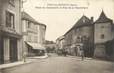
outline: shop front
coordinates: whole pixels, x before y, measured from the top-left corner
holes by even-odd
[[[40,44],[34,43],[26,42],[28,46],[28,55],[29,57],[34,56],[45,56],[46,52],[46,50],[44,46]]]

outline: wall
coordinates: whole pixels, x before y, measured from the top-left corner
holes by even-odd
[[[106,49],[107,49],[105,44],[108,40],[109,41],[113,39],[113,35],[112,32],[113,34],[112,29],[112,24],[109,22],[105,22],[107,23],[97,23],[96,22],[94,31],[96,32],[94,34],[95,38],[94,36],[95,44],[95,48],[94,57],[106,58],[107,54],[106,56]],[[101,35],[104,34],[104,38],[101,38]]]
[[[2,2],[1,10],[2,8],[1,16],[2,14],[1,19],[1,23],[4,27],[6,24],[6,11],[8,11],[14,14],[15,16],[15,23],[14,21],[15,25],[15,29],[17,33],[22,34],[22,25],[20,25],[21,23],[21,16],[20,18],[21,14],[20,12],[21,10],[20,9],[21,5],[19,4],[21,4],[20,0],[15,0],[14,6],[9,3],[9,0],[4,0],[0,1]],[[10,31],[10,30],[9,29],[9,31]]]
[[[42,26],[39,22],[39,25],[37,25],[38,33],[38,42],[39,44],[43,44],[45,41],[45,34],[46,28],[43,24]]]
[[[112,40],[113,36],[112,38],[112,29],[111,31],[112,26],[111,23],[107,22],[108,23],[96,23],[95,26],[94,32],[95,30],[94,34],[95,38],[94,36],[95,43],[103,43],[107,41]],[[101,35],[104,34],[104,39],[101,38]]]
[[[20,37],[22,35],[22,31],[21,18],[21,11],[20,13],[21,9],[20,6],[21,8],[21,0],[14,0],[15,2],[13,4],[8,1],[10,0],[0,0],[0,24],[3,31],[3,33],[4,31],[6,35],[4,35],[4,33],[0,36],[4,36],[2,35],[6,36],[3,38],[4,42],[4,59],[5,63],[10,59],[9,54],[10,54],[9,49],[10,51],[10,46],[7,46],[11,44],[9,41],[12,39],[10,38],[15,38],[13,39],[17,38],[17,44],[18,42],[17,49],[17,53],[18,55],[17,56],[18,60],[22,60],[22,38]],[[15,28],[12,28],[6,27],[6,11],[7,11],[14,14],[14,19],[15,21],[14,22]],[[20,36],[18,36],[19,34]],[[13,46],[15,46],[14,44]],[[8,33],[10,34],[7,34]]]

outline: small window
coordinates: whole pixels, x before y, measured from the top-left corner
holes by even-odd
[[[14,18],[15,18],[14,14],[9,12],[10,11],[6,11],[6,27],[16,28],[15,27],[14,23],[15,25],[14,21],[15,22]]]
[[[31,23],[32,22],[28,21],[28,28],[31,28]]]
[[[101,37],[101,39],[104,39],[104,34],[102,34]]]
[[[104,28],[104,26],[101,26],[101,28]]]
[[[80,39],[79,35],[77,38],[78,39]]]

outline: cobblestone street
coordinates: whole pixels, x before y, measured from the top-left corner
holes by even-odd
[[[22,65],[15,67],[10,68],[2,70],[2,73],[112,73],[114,72],[113,68],[114,70],[114,64],[113,62],[109,62],[105,61],[95,60],[87,58],[83,61],[82,61],[80,57],[76,57],[68,56],[69,57],[54,56],[55,57],[51,57],[44,59],[37,59],[33,61],[33,63]]]

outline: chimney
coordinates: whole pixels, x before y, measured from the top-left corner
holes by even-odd
[[[91,17],[91,21],[93,24],[94,18],[94,17]]]

